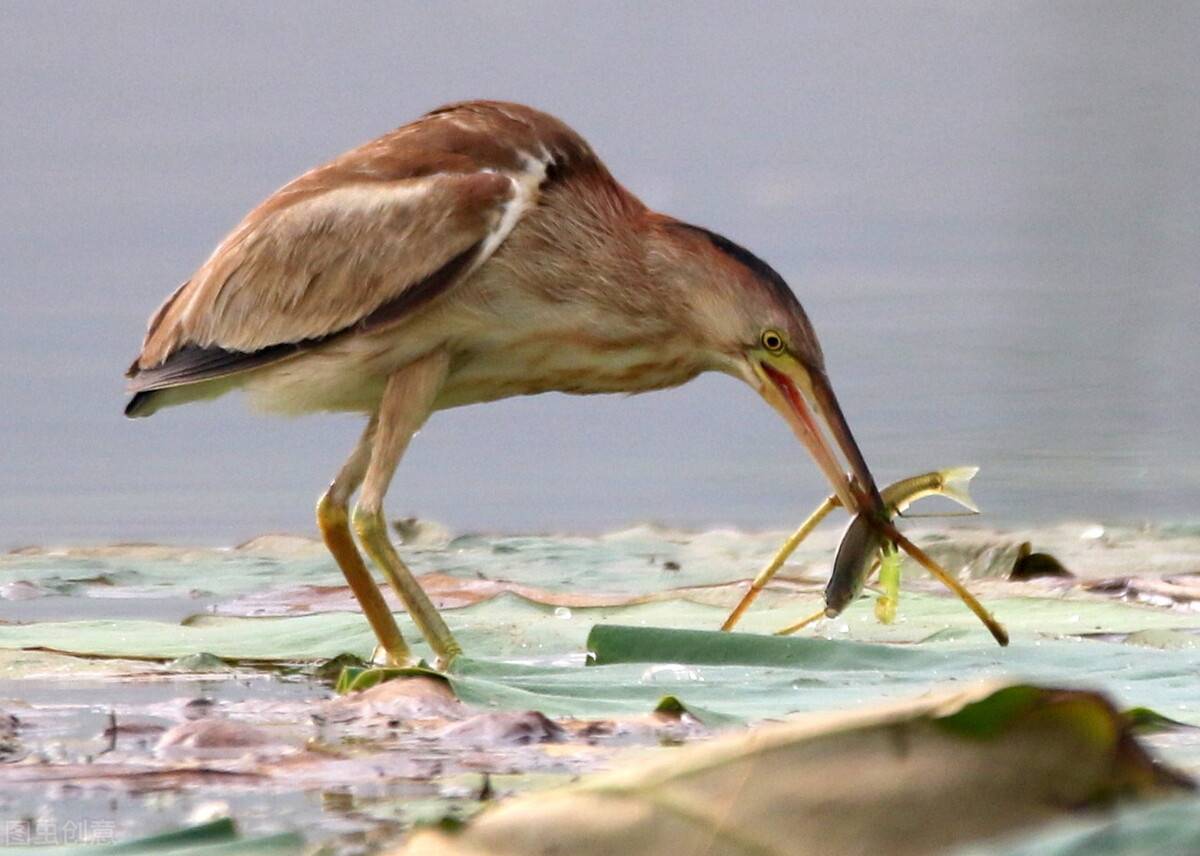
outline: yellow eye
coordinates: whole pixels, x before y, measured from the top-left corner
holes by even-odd
[[[780,334],[773,330],[766,330],[761,337],[761,343],[763,348],[772,353],[779,353],[783,351],[784,347],[784,343]]]

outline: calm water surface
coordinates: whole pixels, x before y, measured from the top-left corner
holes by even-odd
[[[685,16],[632,3],[570,8],[533,2],[465,9],[451,28],[438,7],[359,8],[351,17],[340,5],[220,4],[192,7],[13,4],[0,37],[0,109],[5,117],[0,228],[0,544],[140,538],[228,543],[269,529],[309,530],[312,501],[349,449],[360,425],[350,417],[261,421],[232,399],[131,423],[121,418],[121,372],[135,351],[147,315],[255,201],[300,171],[447,100],[477,95],[527,101],[561,115],[587,135],[618,176],[652,205],[726,233],[770,260],[791,283],[814,319],[848,418],[881,481],[952,463],[981,464],[976,491],[993,524],[1074,519],[1185,521],[1200,518],[1200,455],[1197,451],[1200,290],[1200,13],[1194,4],[1011,4],[962,12],[953,4],[874,6],[764,4],[736,17],[714,2]],[[431,516],[461,530],[599,530],[643,519],[688,526],[783,527],[823,495],[819,474],[781,423],[751,392],[717,377],[674,391],[631,399],[546,396],[436,415],[405,459],[389,502],[393,513]]]

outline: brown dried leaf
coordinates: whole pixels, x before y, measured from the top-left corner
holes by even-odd
[[[438,609],[456,609],[470,606],[506,594],[511,594],[545,606],[575,608],[618,607],[676,599],[721,606],[732,605],[750,582],[745,580],[709,585],[683,587],[639,594],[608,592],[557,591],[509,581],[460,577],[431,572],[417,578]],[[359,608],[348,585],[303,585],[288,588],[251,593],[216,606],[214,613],[227,616],[263,617],[353,611]],[[816,590],[820,582],[779,577],[772,581],[771,589],[789,592]],[[404,606],[392,591],[383,594],[393,610],[400,611]]]

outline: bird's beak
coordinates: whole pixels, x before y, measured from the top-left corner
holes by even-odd
[[[829,481],[842,505],[854,514],[866,510],[883,510],[875,483],[824,372],[811,370],[789,354],[751,357],[750,362],[758,381],[757,389],[764,399],[785,418]],[[847,476],[847,466],[841,463],[819,424],[823,424],[845,457],[852,478]]]

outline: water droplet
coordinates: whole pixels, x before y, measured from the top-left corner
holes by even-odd
[[[687,681],[696,682],[705,680],[697,670],[678,663],[666,663],[664,664],[656,664],[646,669],[640,677],[639,682],[645,684]]]
[[[568,620],[572,618],[572,613],[570,609],[561,605],[554,610],[554,616],[559,619]]]

